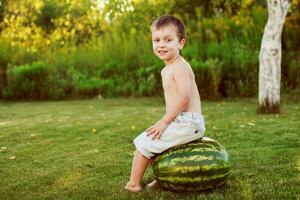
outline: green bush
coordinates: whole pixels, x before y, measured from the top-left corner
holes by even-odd
[[[154,14],[144,13],[147,9],[137,2],[138,7],[134,12],[126,13],[110,24],[101,35],[80,43],[75,40],[64,42],[63,46],[50,46],[36,53],[32,53],[24,48],[13,46],[7,41],[0,37],[0,98],[19,99],[56,99],[90,97],[101,95],[105,97],[132,96],[144,96],[163,95],[160,72],[164,64],[152,53],[150,26]],[[223,97],[251,97],[257,95],[258,75],[258,52],[267,16],[266,6],[255,4],[234,14],[230,13],[225,14],[216,10],[209,14],[205,14],[200,2],[198,8],[190,7],[192,13],[196,12],[197,16],[189,17],[190,13],[183,16],[178,13],[173,13],[184,19],[187,27],[187,43],[183,51],[184,58],[189,61],[194,70],[200,94],[203,98],[212,99]],[[297,55],[299,48],[299,13],[294,15],[288,15],[282,37],[283,45],[282,80],[284,91],[299,88],[299,59]],[[53,25],[50,19],[54,19],[68,11],[60,8],[58,3],[47,1],[35,23],[44,29],[51,32]],[[138,21],[132,21],[131,17],[138,14]],[[216,13],[222,17],[215,17]],[[148,20],[143,20],[146,15]],[[145,9],[142,13],[139,9]],[[164,10],[169,8],[158,8]]]
[[[87,96],[88,97],[92,97],[100,94],[101,86],[102,88],[102,83],[100,79],[100,77],[95,77],[95,74],[89,74],[88,72],[84,72],[74,69],[76,68],[71,68],[69,69],[68,70],[68,75],[71,80],[72,89],[72,93],[71,96],[76,97],[83,97]]]
[[[137,92],[137,96],[151,96],[160,95],[162,94],[161,77],[160,73],[161,69],[162,68],[157,65],[153,65],[151,66],[139,68],[136,72],[137,88],[136,94]]]
[[[254,50],[249,49],[243,44],[235,42],[227,42],[223,45],[222,43],[223,51],[221,60],[224,60],[223,65],[220,74],[220,79],[219,90],[220,94],[224,97],[249,97],[253,96],[257,93],[258,69],[258,52],[252,51]]]
[[[300,60],[294,60],[290,62],[288,70],[288,77],[289,77],[286,81],[285,79],[286,85],[287,87],[291,89],[295,89],[300,88]]]
[[[13,50],[8,43],[4,42],[5,41],[0,41],[0,99],[2,96],[3,98],[2,93],[7,84],[7,76],[6,74],[7,66],[10,61],[13,54]]]
[[[10,74],[10,85],[3,93],[6,98],[15,99],[61,99],[73,97],[77,98],[84,97],[91,97],[99,95],[106,97],[129,96],[145,96],[162,95],[161,79],[160,72],[164,63],[157,58],[148,50],[148,57],[144,60],[134,61],[148,67],[138,67],[138,65],[130,65],[130,58],[123,62],[122,58],[117,57],[112,59],[103,58],[98,52],[102,52],[102,48],[90,45],[92,46],[87,46],[79,47],[73,50],[68,50],[68,48],[43,55],[45,60],[42,65],[47,69],[41,77],[45,78],[43,81],[48,84],[45,90],[40,89],[37,85],[38,79],[33,76],[26,73],[24,69],[30,68],[29,72],[36,71],[36,65],[41,66],[41,62],[35,62],[31,64],[12,67],[6,72]],[[190,44],[186,47],[183,53],[185,58],[192,61],[190,63],[195,72],[196,79],[201,97],[209,99],[216,99],[222,97],[250,97],[256,95],[257,91],[257,84],[258,52],[248,48],[248,46],[235,41],[231,38],[226,38],[224,41],[205,44],[201,46],[198,43]],[[293,67],[293,71],[282,76],[286,79],[292,79],[286,87],[291,87],[298,83],[294,72],[297,71],[297,64],[286,66],[288,70]],[[17,76],[18,73],[27,74],[25,82],[23,76]],[[14,71],[12,68],[20,68],[21,72]],[[203,56],[195,59],[197,52]],[[24,85],[16,89],[12,89],[17,85]]]
[[[202,98],[207,99],[216,99],[220,97],[218,90],[220,79],[220,71],[222,64],[219,60],[210,59],[208,60],[203,62],[195,60],[191,60],[191,65],[193,69],[195,75],[195,79],[198,87],[199,92]]]
[[[48,65],[40,61],[35,63],[18,66],[9,66],[7,70],[7,86],[3,93],[4,98],[17,99],[26,99],[39,100],[48,99],[49,95],[49,82],[50,84],[49,73],[50,69]]]

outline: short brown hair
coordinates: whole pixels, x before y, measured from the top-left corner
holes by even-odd
[[[153,28],[158,29],[164,27],[171,24],[175,26],[177,29],[177,36],[179,40],[180,41],[186,38],[186,33],[185,26],[182,21],[174,16],[170,15],[159,16],[152,24],[151,27],[152,30]]]

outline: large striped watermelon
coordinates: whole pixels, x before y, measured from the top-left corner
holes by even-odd
[[[174,147],[158,155],[155,159],[153,165],[153,171],[156,178],[162,187],[165,189],[176,191],[197,191],[215,188],[225,183],[230,173],[230,164],[228,159],[228,155],[224,147],[218,142],[207,137],[204,137],[200,139],[183,145]]]

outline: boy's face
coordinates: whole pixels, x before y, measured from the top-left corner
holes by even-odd
[[[179,55],[180,50],[183,48],[185,42],[185,38],[180,41],[177,35],[177,28],[173,25],[171,24],[166,26],[158,29],[153,28],[152,31],[152,38],[153,50],[156,56],[157,56],[161,59],[166,63],[171,60],[175,57]]]

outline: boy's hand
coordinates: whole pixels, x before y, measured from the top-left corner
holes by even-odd
[[[153,135],[152,140],[156,139],[160,139],[161,135],[162,135],[164,130],[166,129],[168,125],[162,120],[162,119],[158,121],[153,125],[146,130],[147,134],[147,136]]]

